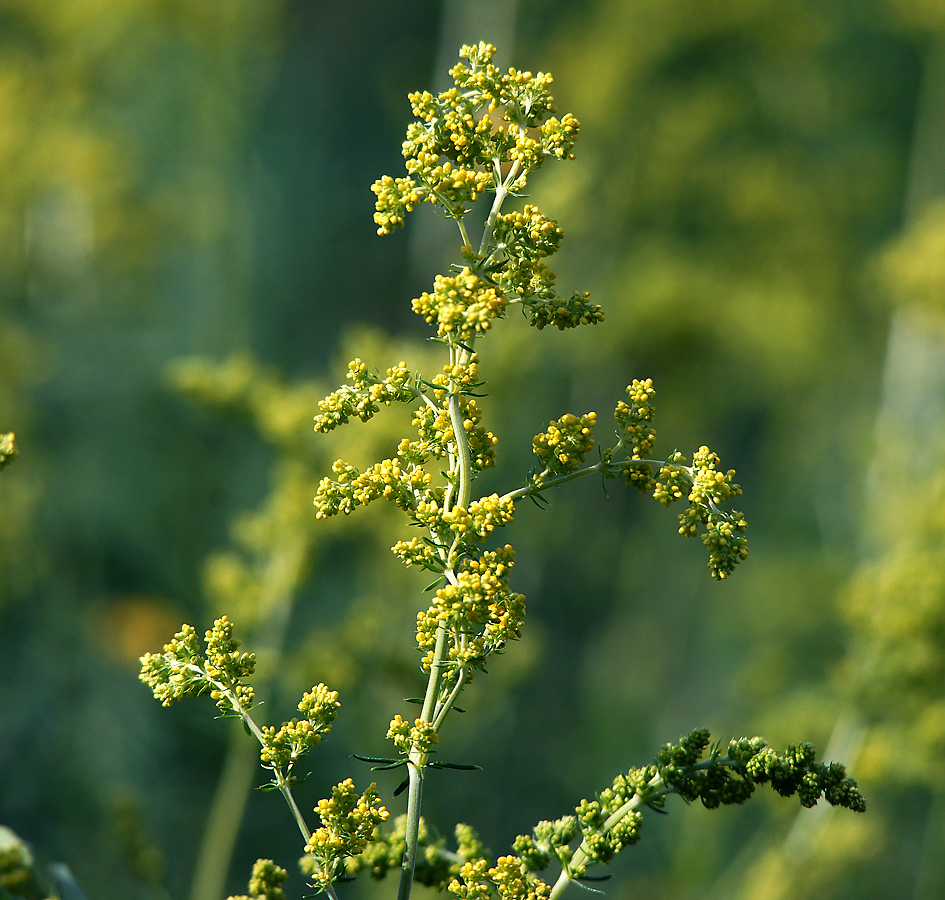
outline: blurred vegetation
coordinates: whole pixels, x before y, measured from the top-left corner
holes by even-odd
[[[516,586],[530,601],[526,638],[466,694],[467,713],[444,739],[483,772],[434,774],[426,793],[428,819],[447,833],[458,819],[475,825],[494,852],[696,725],[783,742],[803,737],[847,764],[872,803],[866,817],[799,816],[775,802],[710,815],[694,807],[646,823],[643,842],[620,858],[606,892],[618,898],[936,898],[945,894],[945,797],[936,776],[945,758],[945,527],[942,516],[945,469],[945,11],[937,0],[720,0],[716,3],[633,0],[331,4],[298,0],[4,0],[0,15],[0,433],[15,431],[20,457],[0,477],[0,819],[46,859],[67,863],[87,897],[181,898],[241,891],[257,855],[289,864],[300,852],[293,824],[277,801],[249,792],[254,766],[207,702],[162,711],[137,680],[137,658],[189,621],[202,630],[224,606],[262,649],[273,721],[288,714],[300,691],[321,680],[341,691],[343,710],[331,739],[312,756],[311,799],[348,774],[370,778],[348,754],[379,755],[392,706],[418,689],[413,623],[424,582],[395,563],[389,510],[315,527],[312,486],[335,457],[372,460],[404,423],[315,439],[310,417],[355,354],[380,367],[427,354],[408,304],[445,265],[434,217],[384,241],[376,237],[370,183],[399,170],[407,91],[439,86],[459,43],[489,40],[500,46],[500,64],[553,72],[558,106],[582,122],[576,163],[543,171],[532,199],[565,230],[558,280],[604,304],[607,322],[584,333],[537,335],[516,319],[494,335],[482,363],[501,464],[489,481],[514,485],[529,465],[531,437],[562,412],[606,411],[632,377],[655,379],[660,447],[708,442],[739,473],[753,554],[723,585],[706,577],[701,545],[682,543],[661,511],[629,493],[576,483],[515,522]],[[379,776],[385,801],[397,785]]]

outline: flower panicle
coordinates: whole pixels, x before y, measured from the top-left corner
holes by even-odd
[[[352,779],[348,778],[333,787],[330,797],[320,800],[314,810],[322,823],[311,835],[306,844],[305,872],[310,879],[313,887],[324,890],[345,873],[345,860],[360,855],[370,843],[378,827],[389,818],[389,813],[378,797],[376,784],[372,783],[362,794],[358,792]]]
[[[141,659],[140,679],[150,687],[155,697],[166,707],[188,696],[194,696],[208,692],[224,715],[244,716],[252,707],[255,689],[244,680],[255,672],[256,654],[239,651],[240,642],[233,637],[233,626],[225,615],[216,620],[205,635],[206,652],[202,650],[194,627],[185,624],[160,653],[146,653]]]
[[[382,378],[372,373],[361,359],[357,358],[349,362],[346,379],[351,383],[343,385],[319,403],[320,413],[315,419],[315,432],[326,433],[356,417],[363,422],[370,420],[379,410],[382,405],[389,406],[395,402],[412,402],[419,394],[414,385],[414,378],[403,361],[387,369],[386,376]]]

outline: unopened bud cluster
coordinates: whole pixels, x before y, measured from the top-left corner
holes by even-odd
[[[463,900],[484,900],[497,896],[505,900],[533,900],[549,896],[550,886],[534,874],[556,863],[562,869],[561,878],[569,881],[584,878],[591,866],[609,862],[618,852],[639,840],[645,809],[663,809],[667,795],[678,794],[688,801],[700,800],[707,808],[743,803],[752,794],[756,785],[769,783],[780,796],[798,795],[803,806],[813,806],[821,797],[831,804],[862,813],[866,807],[864,799],[841,765],[819,763],[810,744],[792,745],[781,754],[771,749],[762,738],[732,740],[724,757],[718,745],[710,748],[710,735],[706,729],[698,729],[661,749],[652,765],[633,769],[614,778],[613,784],[591,800],[581,800],[572,815],[538,823],[531,835],[519,835],[513,843],[514,855],[503,857],[492,867],[484,857],[467,861],[449,887],[450,893]]]

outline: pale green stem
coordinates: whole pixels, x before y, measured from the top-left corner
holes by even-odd
[[[427,754],[414,747],[410,752],[408,762],[408,793],[405,835],[405,847],[397,900],[408,900],[411,892],[417,852],[417,839],[421,814],[423,770],[427,761]],[[448,637],[445,623],[438,625],[434,654],[420,718],[438,730],[465,682],[465,670],[461,670],[449,695],[438,710],[437,705],[440,690],[443,661],[447,651]],[[471,490],[472,466],[470,450],[464,426],[458,394],[450,394],[447,405],[454,436],[455,453],[450,465],[454,484],[458,484],[455,504],[467,509]],[[469,352],[451,346],[450,361],[468,360]],[[456,578],[451,569],[447,569],[445,576],[455,584]],[[451,500],[453,491],[451,486],[446,495]],[[452,549],[444,561],[448,564]]]
[[[190,900],[216,900],[223,895],[226,878],[230,868],[256,766],[253,748],[240,728],[232,737],[202,835],[190,893]],[[269,651],[278,654],[283,644],[295,585],[309,552],[308,542],[304,539],[286,540],[272,556],[264,571],[264,587],[259,604],[260,614],[267,620]]]
[[[463,246],[471,246],[470,241],[463,222],[462,218],[457,216],[455,220],[457,223],[463,242]]]
[[[410,752],[407,764],[408,774],[408,793],[405,832],[405,845],[397,896],[397,900],[408,900],[411,893],[416,860],[419,825],[421,814],[423,769],[426,764],[426,755],[414,747]],[[444,623],[439,623],[437,631],[436,643],[420,720],[431,723],[438,693],[443,659],[447,642],[446,627]]]
[[[496,159],[495,164],[497,186],[494,200],[484,227],[483,235],[478,252],[483,255],[493,235],[496,221],[502,206],[509,193],[508,185],[512,183],[518,175],[521,168],[520,159],[514,162],[508,174],[504,180],[499,180],[500,166]]]
[[[463,419],[459,401],[459,395],[451,394],[448,401],[448,409],[454,433],[454,438],[457,449],[457,457],[459,465],[459,486],[456,504],[464,509],[468,509],[471,490],[471,472],[472,468],[471,457],[468,441],[463,424]]]
[[[509,500],[517,500],[523,497],[541,493],[549,489],[590,474],[605,472],[608,466],[608,462],[600,461],[593,464],[577,470],[551,478],[539,485],[529,484],[508,492],[500,498],[500,501]],[[614,461],[609,464],[618,469],[628,462],[658,466],[663,466],[665,461],[642,459],[640,460],[630,460]],[[692,469],[684,466],[678,467],[687,474],[692,482]],[[712,508],[716,508],[714,503],[708,501]],[[547,469],[541,474],[542,478],[547,473]],[[618,444],[614,451],[618,450],[620,445]]]
[[[507,500],[516,500],[526,496],[541,493],[549,489],[592,473],[604,471],[605,464],[601,461],[581,469],[549,479],[540,485],[527,485],[508,492],[500,498],[500,502]]]
[[[459,671],[457,675],[456,682],[449,695],[443,703],[433,721],[433,726],[438,733],[443,721],[458,697],[466,681],[468,670],[464,665]]]
[[[423,771],[427,762],[427,754],[415,748],[410,751],[408,759],[408,792],[404,851],[397,900],[406,900],[410,897],[416,860],[422,796]],[[472,460],[458,393],[451,393],[446,404],[454,437],[449,466],[451,481],[445,494],[444,511],[460,506],[466,510],[470,501],[472,477]],[[449,694],[438,707],[443,663],[447,648],[448,635],[445,623],[438,624],[434,654],[420,718],[438,731],[465,683],[467,672],[465,667],[461,668]],[[479,253],[483,252],[492,236],[497,216],[508,193],[507,184],[517,176],[521,163],[515,161],[505,182],[497,184],[496,195],[485,226]],[[466,364],[472,356],[472,339],[469,350],[451,344],[449,359],[451,365]],[[458,543],[458,537],[445,555],[441,549],[441,557],[447,566],[445,577],[455,585],[456,579],[449,562]],[[461,218],[454,216],[466,247],[470,243]],[[424,400],[433,407],[432,401],[424,395]],[[497,182],[499,168],[496,162]]]
[[[598,831],[602,835],[607,833],[628,814],[646,804],[668,792],[660,775],[655,775],[647,784],[648,792],[643,796],[636,794],[606,820]],[[589,857],[586,847],[586,843],[582,842],[571,859],[568,868],[563,869],[552,889],[549,900],[556,900],[572,880],[569,872],[570,868],[577,869],[586,863]]]
[[[214,687],[223,693],[229,701],[232,708],[241,718],[261,746],[266,747],[265,736],[248,711],[244,709],[236,694],[224,684],[209,677],[206,672],[194,664],[190,663],[186,666],[200,674]],[[311,837],[311,832],[296,802],[290,786],[283,771],[279,769],[272,769],[276,785],[283,796],[294,818],[306,844]],[[334,892],[330,885],[325,890],[333,900],[337,900]]]
[[[409,785],[404,855],[402,862],[401,876],[398,888],[397,900],[408,900],[411,894],[417,851],[417,845],[422,797],[422,772],[412,760],[407,763]]]

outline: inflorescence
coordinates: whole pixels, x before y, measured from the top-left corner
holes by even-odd
[[[516,501],[526,496],[540,502],[546,490],[593,472],[649,493],[665,507],[684,500],[678,531],[685,536],[702,535],[713,577],[724,580],[747,555],[745,517],[724,505],[741,494],[732,470],[721,471],[717,455],[703,445],[688,459],[678,451],[656,460],[652,380],[633,380],[614,410],[615,442],[594,454],[597,413],[564,414],[532,439],[536,465],[518,489],[475,497],[471,489],[478,476],[495,465],[496,436],[483,425],[482,388],[476,345],[514,305],[538,331],[549,325],[562,329],[603,322],[603,311],[582,292],[559,298],[547,259],[559,249],[563,231],[531,204],[518,211],[502,211],[503,202],[524,192],[529,175],[550,159],[570,159],[580,126],[570,113],[558,119],[550,91],[551,75],[510,70],[504,73],[491,63],[496,48],[484,43],[462,47],[450,89],[436,96],[425,91],[409,95],[414,116],[403,145],[407,176],[381,178],[373,186],[378,234],[391,235],[418,204],[428,202],[460,229],[462,260],[411,303],[414,311],[432,328],[448,359],[429,380],[400,361],[382,374],[357,357],[349,363],[346,383],[320,401],[314,431],[325,434],[355,418],[367,423],[386,405],[410,403],[415,434],[401,439],[393,456],[361,469],[339,458],[319,484],[314,501],[316,518],[348,514],[381,498],[392,501],[415,530],[391,549],[404,564],[435,572],[432,603],[417,614],[416,638],[428,684],[419,715],[393,717],[386,735],[399,755],[391,759],[363,758],[408,772],[408,812],[383,829],[388,814],[372,785],[361,794],[347,778],[314,808],[322,825],[311,832],[292,797],[295,764],[329,732],[340,705],[337,693],[320,683],[302,697],[298,716],[278,726],[257,726],[253,718],[255,655],[241,651],[226,616],[216,620],[201,646],[194,629],[186,624],[161,652],[143,656],[141,677],[165,706],[190,695],[208,693],[224,715],[240,717],[261,744],[261,764],[273,777],[262,789],[282,791],[305,839],[304,869],[314,886],[331,894],[337,878],[367,870],[379,878],[392,868],[401,867],[401,897],[407,897],[411,880],[445,889],[461,900],[553,900],[566,885],[637,841],[644,808],[662,809],[668,793],[712,807],[745,801],[761,783],[810,807],[820,799],[861,812],[866,803],[840,764],[817,762],[810,744],[797,744],[778,754],[758,738],[732,741],[724,755],[701,729],[662,749],[652,765],[618,775],[612,786],[559,820],[543,823],[514,842],[513,853],[491,862],[474,831],[460,824],[455,852],[420,818],[420,783],[426,767],[471,768],[433,760],[443,721],[474,674],[522,633],[526,600],[508,584],[516,553],[508,543],[488,550],[484,545],[514,518]],[[259,860],[249,887],[251,897],[281,900],[285,872],[268,860]],[[466,232],[465,217],[480,196],[494,196],[476,248]],[[12,435],[0,436],[0,465],[13,457]],[[554,863],[562,870],[554,885],[534,874]]]
[[[298,817],[299,826],[306,839],[307,872],[316,886],[324,890],[342,874],[346,857],[360,853],[374,829],[388,817],[387,811],[378,801],[375,784],[359,795],[350,778],[333,788],[331,798],[320,801],[315,809],[323,825],[310,833],[292,798],[291,789],[300,779],[292,774],[295,764],[329,733],[340,706],[338,694],[320,683],[304,694],[297,708],[305,718],[294,718],[277,727],[257,725],[251,713],[255,692],[247,680],[255,672],[255,654],[239,651],[240,642],[234,638],[232,625],[224,615],[205,633],[204,651],[194,629],[186,624],[160,652],[144,654],[140,676],[165,707],[185,697],[208,693],[224,715],[240,718],[259,742],[261,765],[272,774],[271,781],[259,789],[281,791]],[[266,860],[257,861],[249,891],[252,898],[280,898],[285,872]]]

